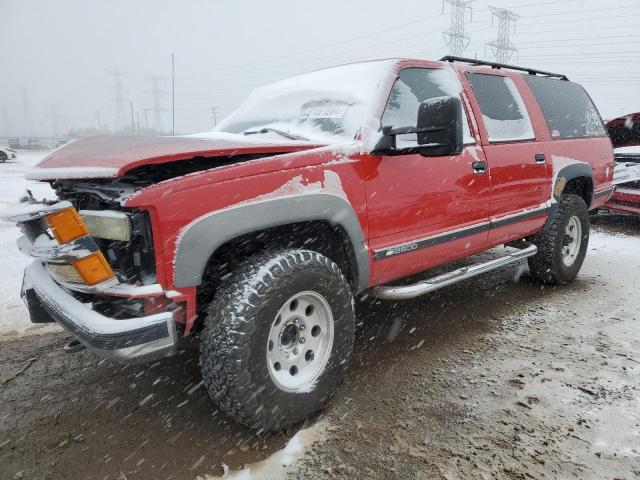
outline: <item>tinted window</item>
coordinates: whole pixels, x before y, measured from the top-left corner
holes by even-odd
[[[542,110],[552,138],[577,138],[595,136],[602,136],[606,134],[599,113],[584,89],[580,85],[570,82],[556,79],[527,75],[524,78],[533,92]]]
[[[460,96],[462,88],[460,82],[455,73],[447,69],[407,68],[399,71],[399,77],[396,81],[390,93],[382,120],[382,126],[404,127],[404,126],[416,126],[418,110],[421,103],[427,100],[444,96]],[[408,146],[416,144],[416,134],[397,136],[398,146]],[[464,143],[475,143],[470,133],[468,122],[463,121]]]
[[[469,73],[468,77],[480,106],[483,119],[490,141],[509,141],[530,139],[534,138],[534,132],[523,101],[513,82],[510,78],[493,75]]]

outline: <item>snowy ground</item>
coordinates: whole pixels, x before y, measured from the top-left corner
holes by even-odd
[[[68,340],[64,333],[13,338],[0,343],[0,385],[0,478],[128,480],[217,478],[240,479],[342,479],[574,478],[579,479],[638,478],[640,471],[640,299],[640,221],[608,215],[596,220],[587,259],[578,280],[559,289],[542,288],[524,273],[508,268],[409,302],[358,302],[358,336],[347,380],[327,410],[296,430],[265,436],[246,429],[220,414],[202,386],[195,349],[151,365],[125,367],[96,359],[88,351],[66,356],[60,348]]]
[[[19,296],[23,270],[30,260],[26,257],[20,254],[16,246],[16,241],[20,234],[19,229],[13,224],[0,220],[0,276],[0,335],[8,335],[22,333],[26,331],[36,331],[43,327],[35,326],[29,322],[28,315]],[[0,163],[0,209],[11,203],[15,203],[24,193],[25,189],[30,189],[36,198],[53,197],[53,192],[47,183],[25,181],[24,174],[29,167],[43,158],[48,152],[19,152],[18,158],[4,163]]]

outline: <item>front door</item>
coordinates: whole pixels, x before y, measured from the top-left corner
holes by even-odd
[[[372,282],[379,284],[480,251],[485,248],[488,229],[490,181],[482,148],[475,145],[475,139],[470,135],[469,124],[465,122],[465,148],[459,156],[425,157],[418,154],[391,156],[372,156],[366,159],[369,174],[366,183],[367,204],[369,227],[369,244],[373,254]],[[446,65],[442,68],[406,68],[401,70],[390,94],[381,125],[398,127],[415,125],[419,105],[428,99],[444,96],[461,95],[461,86],[456,74]],[[397,139],[398,147],[416,145],[416,139],[415,135]]]

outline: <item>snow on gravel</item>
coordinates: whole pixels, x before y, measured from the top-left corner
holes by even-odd
[[[10,335],[39,330],[42,326],[36,326],[30,323],[27,312],[19,295],[24,267],[31,261],[19,252],[15,242],[20,235],[20,230],[14,224],[0,220],[0,285],[0,335]],[[24,194],[25,189],[30,189],[35,197],[39,199],[44,197],[53,198],[53,192],[48,184],[24,180],[24,175],[27,169],[42,159],[49,152],[19,152],[17,159],[0,164],[0,210],[15,202]]]
[[[288,441],[285,447],[264,460],[257,463],[248,465],[239,470],[230,470],[227,465],[223,464],[223,468],[225,472],[222,477],[207,475],[204,477],[198,476],[196,480],[262,480],[281,479],[285,478],[288,473],[295,471],[296,463],[310,447],[325,440],[328,427],[327,421],[321,421],[308,428],[300,430]]]

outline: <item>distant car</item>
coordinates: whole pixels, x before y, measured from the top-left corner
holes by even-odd
[[[9,159],[14,159],[18,156],[17,155],[15,151],[11,149],[3,147],[0,147],[0,163],[4,163],[5,162]]]
[[[615,164],[613,182],[615,189],[612,198],[605,204],[605,208],[610,211],[640,216],[640,112],[620,117],[607,122],[606,127],[615,148]]]

